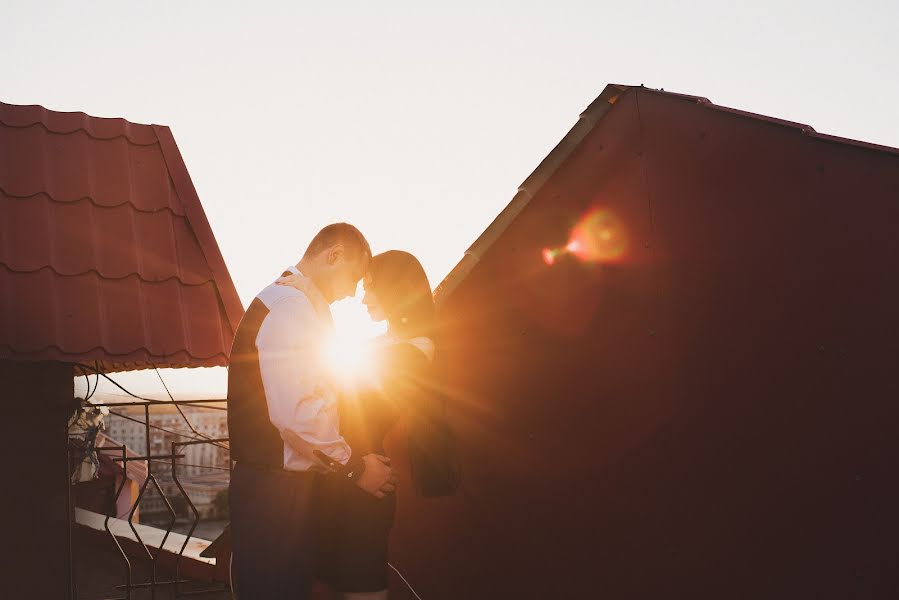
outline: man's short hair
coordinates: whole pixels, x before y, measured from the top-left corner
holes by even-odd
[[[311,258],[337,244],[342,244],[349,255],[349,259],[360,259],[367,262],[371,257],[371,251],[369,243],[357,228],[347,223],[335,223],[326,226],[318,232],[307,247],[303,258]]]

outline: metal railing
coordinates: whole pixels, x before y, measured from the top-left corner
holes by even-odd
[[[115,490],[113,501],[116,506],[128,480],[127,463],[135,461],[144,461],[147,469],[147,476],[132,504],[128,515],[127,522],[151,567],[149,581],[134,582],[132,561],[119,539],[110,528],[111,515],[105,514],[104,527],[121,558],[124,568],[124,583],[114,587],[124,591],[124,595],[107,600],[131,600],[133,592],[138,589],[149,589],[151,598],[155,598],[157,590],[164,586],[172,586],[174,598],[229,591],[228,585],[199,589],[184,590],[181,585],[192,581],[181,577],[181,568],[185,550],[201,519],[199,510],[191,499],[178,475],[178,460],[187,456],[181,453],[185,447],[203,444],[211,444],[228,451],[229,438],[212,438],[197,430],[179,406],[190,406],[194,408],[225,410],[224,407],[208,405],[217,400],[172,400],[168,401],[141,401],[90,405],[96,408],[119,409],[127,407],[143,407],[145,441],[144,454],[139,456],[129,456],[126,445],[95,447],[95,451],[119,454],[111,459],[121,465],[123,472],[120,483]],[[175,556],[174,578],[161,580],[158,576],[159,559],[163,555],[165,543],[177,522],[178,516],[168,496],[153,471],[153,462],[170,461],[172,480],[186,503],[192,515],[189,529],[179,551]],[[154,553],[147,545],[135,525],[134,518],[151,483],[162,500],[169,518],[162,540]],[[151,407],[175,405],[191,433],[168,430],[151,423]],[[187,441],[171,441],[169,453],[153,453],[151,441],[151,429],[161,430]],[[78,600],[74,569],[73,549],[70,542],[69,553],[71,578],[70,583],[70,598]],[[74,523],[74,502],[69,481],[68,514],[69,539],[71,540]],[[67,445],[68,462],[71,466],[72,449]],[[228,455],[229,476],[234,463]],[[204,468],[217,468],[205,465],[191,465]]]

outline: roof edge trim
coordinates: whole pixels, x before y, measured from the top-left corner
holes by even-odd
[[[0,102],[0,124],[12,128],[25,128],[39,125],[52,134],[68,135],[82,130],[90,138],[104,141],[124,137],[133,145],[148,146],[158,142],[152,125],[136,123],[120,118],[96,117],[80,111],[67,112],[50,110],[40,105],[19,105]]]
[[[231,328],[230,334],[234,334],[244,313],[244,309],[215,237],[177,144],[169,127],[157,125],[153,125],[167,166],[176,190],[208,264],[213,273],[220,298]]]
[[[474,268],[487,251],[526,207],[549,179],[568,158],[622,94],[631,87],[617,84],[608,84],[599,95],[580,115],[577,122],[541,162],[537,167],[520,185],[514,197],[485,230],[471,245],[466,251],[462,259],[438,285],[434,293],[435,302],[439,304],[445,301]]]

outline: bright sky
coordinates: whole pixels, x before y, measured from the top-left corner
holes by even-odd
[[[753,2],[740,9],[727,2],[495,2],[221,2],[7,2],[1,9],[6,23],[0,42],[0,100],[171,126],[245,306],[286,265],[295,263],[316,231],[329,222],[345,220],[356,224],[371,241],[374,252],[400,247],[420,257],[435,287],[469,245],[513,196],[517,187],[574,123],[578,115],[608,82],[638,84],[708,97],[715,103],[806,123],[819,131],[899,147],[899,79],[897,75],[899,3],[892,1]],[[176,394],[224,394],[224,369],[165,372]],[[160,391],[155,375],[124,375],[119,378],[145,394]],[[359,320],[358,306],[338,309]]]

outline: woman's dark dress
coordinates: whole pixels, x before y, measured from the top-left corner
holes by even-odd
[[[372,592],[387,589],[388,536],[393,523],[396,506],[395,493],[379,500],[355,485],[334,477],[327,477],[323,480],[321,503],[322,515],[318,551],[319,577],[339,592]],[[384,454],[383,440],[402,414],[415,413],[428,401],[433,378],[431,362],[420,349],[408,343],[400,342],[382,348],[377,357],[380,384],[361,384],[355,393],[345,395],[340,401],[340,432],[350,445],[354,456],[363,456],[370,453]]]

